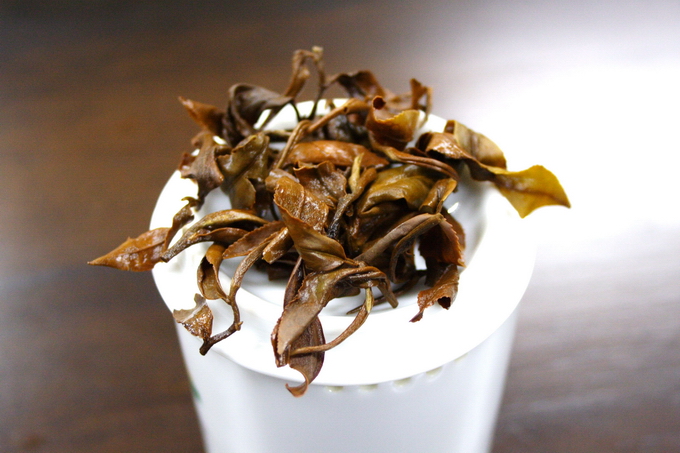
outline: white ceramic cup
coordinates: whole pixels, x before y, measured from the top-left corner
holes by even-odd
[[[468,180],[446,203],[467,234],[466,267],[461,273],[458,296],[449,310],[433,305],[418,323],[408,322],[417,312],[414,294],[399,299],[399,308],[376,307],[359,331],[325,355],[324,367],[303,397],[293,398],[283,384],[302,382],[299,372],[275,366],[270,335],[281,312],[284,283],[273,283],[253,269],[249,272],[237,297],[243,323],[241,330],[213,347],[205,357],[198,353],[201,342],[178,325],[178,335],[192,385],[206,450],[210,453],[408,453],[483,453],[490,448],[513,339],[516,309],[529,281],[534,261],[534,244],[512,207],[491,187]],[[208,245],[198,243],[168,262],[156,266],[152,275],[169,310],[193,308],[196,288],[196,270]],[[164,188],[152,217],[151,228],[167,226],[187,196],[195,196],[196,186],[175,173]],[[327,339],[332,339],[345,329],[353,317],[345,312],[358,304],[340,299],[331,303],[319,316]],[[231,322],[231,309],[221,301],[208,301],[215,316],[214,332],[224,330]],[[229,207],[228,202],[218,189],[209,195],[200,214]],[[294,112],[283,110],[269,128],[291,127]],[[423,130],[443,131],[445,120],[431,115]],[[221,278],[224,286],[236,264],[224,263]],[[298,105],[303,114],[308,104]]]

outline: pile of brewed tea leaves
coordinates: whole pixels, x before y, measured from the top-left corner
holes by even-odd
[[[456,190],[464,171],[474,180],[491,182],[523,217],[542,205],[570,205],[558,179],[548,170],[538,165],[522,171],[508,171],[503,153],[493,142],[456,121],[448,121],[444,129],[415,136],[430,111],[432,89],[412,79],[409,93],[397,95],[384,88],[370,71],[326,75],[320,47],[293,53],[292,74],[288,87],[281,93],[249,84],[236,84],[229,89],[227,106],[223,109],[183,98],[179,100],[202,129],[191,143],[196,151],[183,154],[179,166],[180,175],[196,182],[197,192],[164,228],[158,228],[129,239],[114,250],[90,263],[134,271],[151,270],[157,262],[167,262],[193,244],[206,242],[210,244],[198,270],[198,289],[193,310],[176,310],[173,317],[204,342],[199,350],[203,353],[241,328],[237,295],[245,273],[254,267],[275,279],[287,279],[281,315],[270,337],[277,366],[289,366],[303,374],[305,383],[288,389],[296,396],[302,395],[321,369],[325,352],[345,340],[363,324],[376,304],[385,302],[396,308],[399,295],[421,284],[412,321],[420,321],[428,307],[437,304],[447,309],[456,297],[465,241],[462,227],[443,206],[448,196]],[[364,292],[364,303],[347,311],[355,317],[343,333],[327,343],[318,315],[331,300]],[[212,333],[213,316],[206,300],[223,300],[233,310],[233,322],[226,331]],[[231,209],[213,212],[191,223],[209,192],[219,189],[229,197]],[[298,97],[314,72],[319,81],[311,113],[302,117],[297,108]],[[297,114],[297,124],[286,131],[266,127],[285,106],[292,106]],[[220,283],[219,270],[223,260],[242,256],[227,288]],[[341,102],[323,98],[330,86],[345,92],[347,100]],[[415,253],[421,254],[427,268],[416,268]]]

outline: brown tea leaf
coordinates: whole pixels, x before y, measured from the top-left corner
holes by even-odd
[[[371,244],[369,248],[355,258],[357,261],[369,263],[370,264],[376,262],[385,251],[395,243],[406,237],[411,237],[421,231],[424,232],[433,226],[441,222],[444,217],[440,214],[420,214],[415,216],[408,216],[402,221],[396,224],[387,234],[382,236]]]
[[[377,177],[357,202],[358,215],[362,217],[375,215],[380,212],[380,204],[402,200],[410,210],[418,210],[427,197],[437,178],[431,171],[415,165],[403,165],[380,171]],[[405,209],[401,205],[400,210]]]
[[[318,231],[323,230],[327,223],[329,211],[329,206],[320,198],[311,191],[308,190],[299,183],[290,178],[280,178],[277,182],[274,197],[275,204],[282,210],[286,211],[288,215],[297,218],[311,226]]]
[[[109,253],[87,263],[89,264],[112,267],[120,270],[133,271],[146,271],[150,270],[160,261],[165,245],[170,228],[158,228],[146,232],[135,238],[129,238],[123,243]]]
[[[377,96],[384,97],[388,95],[388,94],[381,86],[372,72],[364,70],[349,74],[342,73],[333,77],[346,91],[349,96],[361,99],[368,102]]]
[[[197,243],[215,240],[221,236],[225,238],[225,233],[231,235],[235,230],[224,230],[227,228],[232,228],[236,226],[243,226],[251,229],[269,222],[247,211],[232,209],[230,210],[219,211],[208,214],[190,226],[171,248],[164,252],[162,259],[167,262],[183,250],[192,245]],[[245,228],[240,231],[246,232]]]
[[[200,351],[205,356],[211,347],[227,338],[240,329],[242,323],[240,319],[240,311],[236,299],[236,294],[241,287],[244,276],[262,256],[267,243],[263,242],[252,250],[244,257],[235,270],[231,280],[229,291],[223,299],[232,308],[233,318],[232,324],[225,330],[217,334],[213,335],[202,344]]]
[[[339,167],[350,167],[357,156],[363,153],[362,166],[367,167],[371,166],[381,168],[388,165],[389,161],[382,157],[370,151],[364,145],[333,140],[317,140],[315,141],[297,143],[292,149],[287,157],[287,162],[299,165],[302,163],[315,164],[328,161]]]
[[[291,357],[293,358],[297,356],[317,352],[325,352],[335,347],[340,344],[348,338],[360,328],[368,318],[374,304],[374,298],[372,290],[369,286],[366,290],[366,295],[364,304],[362,304],[356,312],[356,316],[344,331],[334,339],[327,343],[314,346],[309,346],[296,348],[295,345],[292,345]]]
[[[255,125],[264,111],[270,109],[275,112],[292,101],[291,97],[282,95],[262,87],[248,84],[236,84],[231,87],[228,93],[229,97],[226,112],[223,119],[224,137],[228,143],[234,145],[247,137],[256,133]]]
[[[570,203],[564,190],[554,174],[542,166],[536,165],[525,170],[513,172],[493,167],[486,167],[495,175],[491,180],[502,194],[513,206],[522,218],[527,216],[537,208],[552,205],[559,205],[570,208]]]
[[[449,178],[439,180],[433,185],[424,201],[422,203],[419,209],[421,212],[432,213],[437,213],[441,212],[444,203],[450,194],[454,191],[457,186],[457,179]]]
[[[456,143],[470,156],[485,165],[503,168],[507,168],[506,160],[504,155],[500,148],[492,141],[485,136],[474,131],[459,122],[450,119],[445,126],[445,132],[452,135]]]
[[[202,296],[207,299],[213,300],[227,298],[219,279],[219,269],[223,259],[224,246],[217,244],[212,244],[208,249],[198,268],[197,277],[198,287]]]
[[[282,228],[279,232],[274,234],[269,240],[263,253],[263,258],[266,262],[271,264],[287,254],[293,246],[293,241],[289,233],[287,228]]]
[[[258,228],[243,235],[226,249],[223,254],[223,259],[227,259],[246,255],[258,246],[264,242],[268,244],[272,237],[272,236],[280,232],[285,226],[283,222],[279,221],[276,221],[265,224]]]
[[[373,140],[381,145],[390,146],[402,152],[408,143],[414,138],[415,131],[417,131],[420,114],[417,110],[408,109],[394,115],[384,108],[387,104],[382,97],[377,96],[373,99],[366,122],[366,126]]]
[[[309,385],[314,380],[321,370],[324,359],[324,351],[313,351],[311,352],[297,355],[288,359],[288,365],[293,369],[301,373],[304,377],[304,381],[301,385],[294,387],[286,384],[286,387],[293,396],[298,397],[303,396],[307,390]],[[322,325],[318,317],[315,317],[309,325],[305,329],[302,334],[293,341],[291,345],[291,349],[300,348],[312,348],[325,343]]]
[[[217,158],[221,155],[226,153],[230,150],[226,145],[220,144],[214,141],[214,135],[208,131],[204,131],[197,136],[197,143],[200,147],[198,155],[194,158],[185,156],[180,164],[179,170],[182,177],[194,180],[198,186],[198,192],[197,199],[201,205],[207,194],[222,184],[224,177],[217,164]]]
[[[357,156],[353,166],[351,175],[348,181],[350,192],[341,197],[338,201],[333,218],[328,228],[327,233],[328,236],[336,239],[341,236],[340,231],[343,225],[343,215],[354,216],[353,204],[361,197],[366,189],[377,177],[377,171],[373,167],[368,167],[365,171],[361,172],[361,160],[362,156]]]
[[[206,299],[196,293],[195,298],[195,307],[191,309],[173,310],[173,316],[177,322],[183,325],[191,334],[200,338],[205,342],[210,338],[212,330],[213,320],[213,315],[211,310],[207,304]]]
[[[431,110],[432,104],[432,88],[421,83],[415,79],[410,79],[411,91],[410,101],[411,101],[410,109],[425,111],[425,116],[424,121],[426,121]],[[420,100],[424,97],[426,102],[421,104]]]
[[[225,112],[223,110],[216,107],[187,99],[180,96],[179,99],[182,104],[187,110],[192,118],[205,130],[209,131],[212,135],[221,136],[222,134],[222,124]]]
[[[458,136],[448,133],[430,133],[421,142],[426,152],[439,154],[447,158],[464,161],[468,168],[473,179],[492,182],[509,201],[517,211],[521,217],[525,217],[539,207],[551,205],[558,205],[570,207],[570,203],[564,190],[555,175],[540,165],[536,165],[521,171],[510,171],[504,168],[485,164],[480,161],[463,147],[459,140],[468,140],[467,146],[487,161],[495,161],[504,165],[506,161],[497,154],[496,148],[492,148],[492,142],[483,140],[481,134],[476,134],[456,122],[455,130],[459,132]],[[464,135],[461,131],[467,131]]]
[[[368,266],[359,266],[355,267],[346,267],[335,269],[329,272],[317,272],[306,275],[294,299],[284,307],[283,313],[273,333],[272,340],[279,363],[290,354],[294,340],[299,337],[309,324],[314,320],[329,301],[347,292],[347,286],[360,287],[379,286],[387,281],[387,277],[376,268]]]
[[[459,272],[457,265],[453,264],[448,266],[446,271],[433,287],[419,292],[418,297],[419,312],[411,319],[411,322],[416,322],[423,318],[424,310],[437,303],[445,309],[449,308],[455,299],[458,292]]]
[[[171,228],[167,235],[164,247],[165,250],[169,247],[170,243],[178,231],[183,227],[194,219],[194,214],[193,209],[197,207],[200,203],[195,198],[189,197],[183,198],[188,202],[174,215]]]
[[[277,366],[283,366],[287,364],[293,369],[298,370],[303,376],[305,382],[296,387],[285,386],[296,397],[301,396],[305,393],[309,385],[313,381],[320,371],[324,360],[324,351],[319,351],[292,357],[287,353],[281,356],[274,354]],[[319,318],[315,317],[305,329],[301,335],[292,342],[291,347],[295,348],[314,347],[325,343],[324,333]],[[298,259],[289,276],[284,295],[282,304],[284,308],[293,301],[303,282],[305,272],[302,260]],[[271,335],[272,346],[276,352],[277,335],[278,329],[281,320],[280,317]]]
[[[438,225],[445,223],[442,216],[438,214],[426,218],[421,222],[413,226],[408,233],[396,241],[391,247],[392,252],[390,257],[388,277],[392,283],[402,283],[411,279],[416,270],[415,266],[413,248],[417,239]],[[393,231],[399,231],[397,226]]]
[[[294,173],[300,183],[305,189],[310,191],[322,200],[331,208],[337,204],[339,199],[343,197],[346,193],[347,180],[343,173],[334,166],[331,162],[326,161],[316,165],[307,164],[294,169]]]
[[[256,191],[253,181],[264,183],[268,173],[269,147],[269,138],[262,133],[250,136],[237,145],[229,154],[225,154],[218,157],[218,165],[224,176],[222,187],[229,197],[233,209],[252,210],[256,202]]]
[[[347,260],[343,247],[339,242],[317,231],[310,225],[290,215],[284,210],[282,210],[283,220],[287,227],[296,249],[305,264],[305,267],[312,271],[329,271],[343,265]]]

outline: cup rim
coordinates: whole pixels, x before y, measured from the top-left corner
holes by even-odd
[[[507,201],[493,188],[480,185],[478,239],[474,254],[461,273],[457,298],[448,310],[435,306],[428,308],[420,322],[409,322],[418,310],[412,301],[396,308],[371,312],[363,326],[345,341],[325,354],[324,365],[313,384],[328,385],[367,385],[402,379],[435,369],[464,355],[494,333],[515,310],[526,289],[534,266],[535,244],[527,227]],[[301,374],[287,367],[276,368],[270,337],[273,328],[282,310],[280,303],[265,300],[243,286],[236,295],[243,323],[239,332],[213,346],[209,354],[220,354],[251,370],[295,382],[301,382]],[[197,244],[185,250],[168,263],[157,263],[152,273],[160,294],[170,310],[192,308],[194,295],[197,291],[195,273],[208,245]],[[151,229],[164,226],[182,206],[184,196],[195,196],[196,186],[192,181],[181,178],[177,170],[167,182],[159,197],[152,216]],[[321,313],[320,317],[327,338],[335,338],[354,316]],[[208,302],[215,316],[214,332],[226,328],[231,322],[231,309],[221,300]],[[424,128],[431,130],[443,129],[444,120],[431,114]],[[222,285],[228,284],[228,275],[221,274]],[[297,108],[304,111],[306,103],[300,103]],[[201,341],[196,337],[197,355]]]

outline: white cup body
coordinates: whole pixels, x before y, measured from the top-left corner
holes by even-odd
[[[294,453],[307,452],[330,453],[481,453],[490,451],[495,423],[502,395],[516,318],[514,313],[497,331],[467,354],[438,368],[408,378],[371,385],[330,386],[313,384],[302,398],[293,398],[284,388],[285,380],[248,369],[215,351],[201,357],[196,351],[200,343],[182,328],[178,327],[179,338],[194,392],[195,404],[207,453]]]

